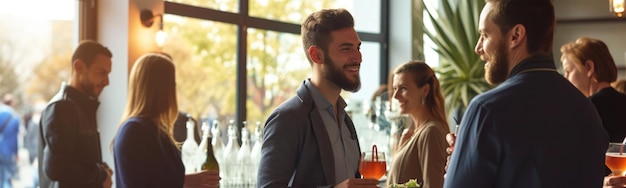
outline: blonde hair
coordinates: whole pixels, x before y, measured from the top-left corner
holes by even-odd
[[[124,122],[133,117],[145,118],[153,121],[158,126],[160,134],[164,134],[175,144],[176,142],[173,137],[173,125],[177,118],[178,114],[178,110],[176,93],[175,74],[175,68],[173,62],[167,57],[163,55],[155,53],[147,53],[139,58],[134,64],[130,73],[129,78],[128,94],[125,111],[121,120]]]

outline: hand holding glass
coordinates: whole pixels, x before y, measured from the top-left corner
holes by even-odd
[[[620,143],[609,143],[609,145],[606,154],[605,163],[610,170],[612,171],[612,175],[617,176],[624,176],[626,172],[626,153],[624,153],[624,144]]]
[[[386,167],[385,152],[369,151],[363,153],[361,159],[359,167],[359,171],[365,180],[366,179],[374,179],[379,180],[386,172]]]

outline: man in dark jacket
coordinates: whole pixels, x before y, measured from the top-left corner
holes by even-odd
[[[550,0],[487,0],[479,19],[478,29],[481,35],[474,50],[485,63],[485,78],[489,83],[501,85],[472,99],[462,119],[455,144],[449,150],[454,150],[451,156],[444,184],[444,188],[473,187],[521,188],[556,187],[581,188],[600,187],[604,174],[604,159],[609,140],[600,118],[592,103],[568,81],[556,71],[552,55],[552,45],[555,19],[553,6]]]
[[[39,168],[40,178],[40,184],[41,188],[54,187],[107,188],[112,186],[111,180],[112,170],[102,161],[100,140],[96,120],[96,111],[99,104],[97,99],[104,87],[109,84],[108,76],[111,71],[112,61],[112,54],[107,48],[94,41],[84,41],[79,44],[72,57],[72,74],[68,85],[63,84],[59,92],[51,100],[42,113],[40,124]]]

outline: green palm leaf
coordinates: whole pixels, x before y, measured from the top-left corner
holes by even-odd
[[[431,39],[437,47],[434,50],[440,55],[440,66],[436,68],[441,84],[442,92],[446,101],[446,108],[449,114],[456,109],[465,109],[468,105],[472,98],[481,93],[492,88],[484,79],[484,65],[477,54],[474,53],[474,47],[478,40],[479,35],[477,29],[480,12],[485,3],[481,0],[464,0],[451,2],[448,0],[439,0],[440,7],[436,8],[429,6],[425,6],[427,17],[433,24],[432,28],[423,27],[425,35]]]

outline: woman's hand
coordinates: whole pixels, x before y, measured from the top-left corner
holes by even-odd
[[[187,188],[218,188],[219,186],[219,180],[221,179],[219,175],[219,171],[217,170],[205,170],[207,171],[203,171],[192,173],[186,174],[185,176],[184,187]]]
[[[447,155],[448,154],[446,163],[445,167],[445,171],[447,171],[450,161],[450,157],[453,152],[456,139],[456,134],[452,133],[448,133],[446,136],[446,139],[449,145],[450,146],[446,148]]]

